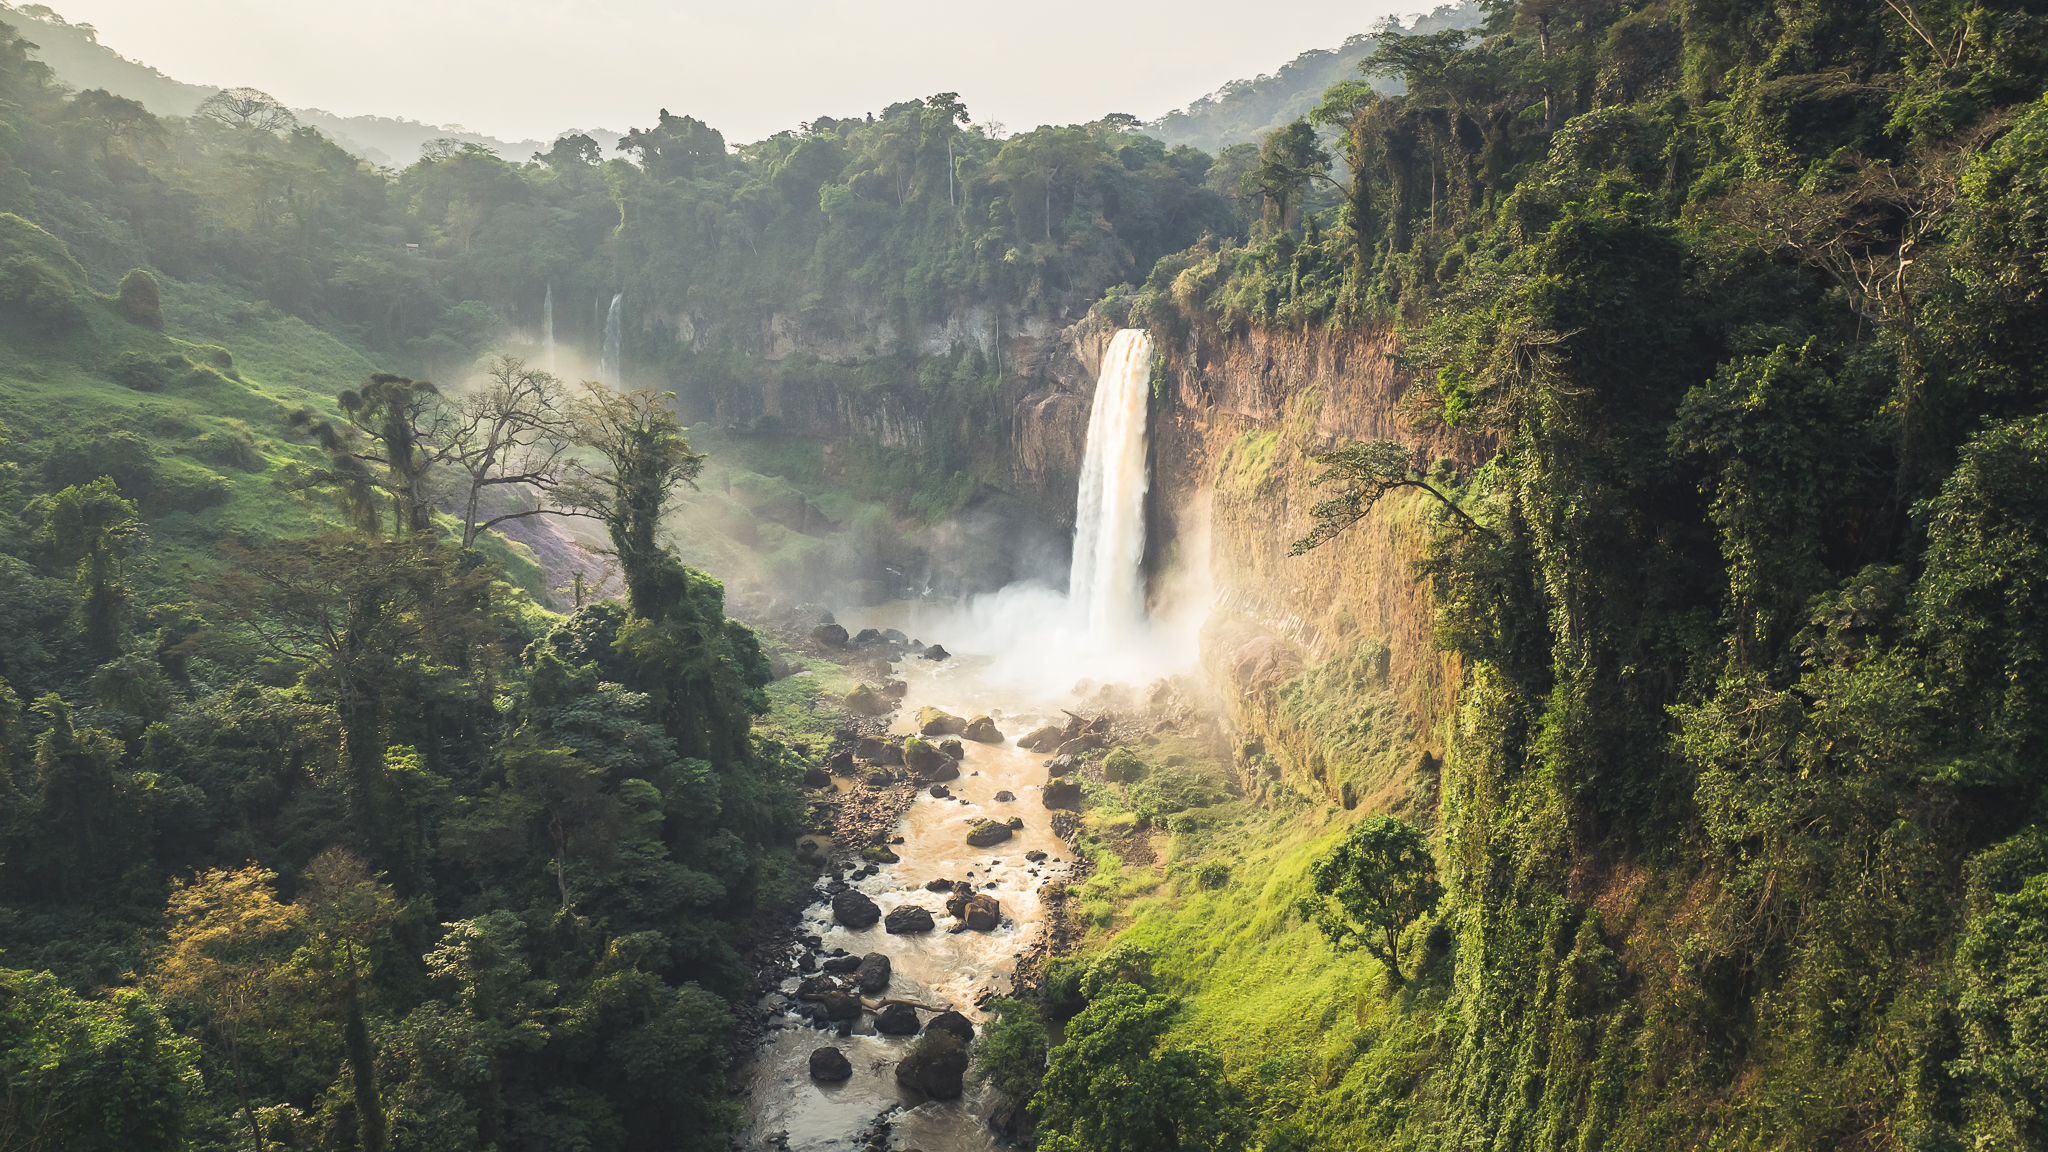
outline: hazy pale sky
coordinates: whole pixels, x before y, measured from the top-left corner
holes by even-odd
[[[1334,46],[1392,12],[1432,7],[1414,0],[1273,0],[1249,6],[1212,0],[1040,0],[1036,4],[825,0],[709,3],[614,0],[44,0],[69,21],[96,25],[101,43],[188,83],[261,88],[292,106],[452,123],[507,139],[547,138],[566,128],[646,126],[660,107],[707,120],[734,142],[753,140],[821,115],[848,116],[941,91],[959,91],[977,122],[1000,121],[1013,130],[1125,112],[1149,119],[1235,79],[1271,71],[1305,49]]]

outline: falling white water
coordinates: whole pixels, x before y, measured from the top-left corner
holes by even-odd
[[[604,341],[599,375],[601,383],[614,388],[621,386],[621,367],[620,363],[622,328],[621,311],[623,292],[613,297],[604,325]]]
[[[1125,329],[1114,336],[1101,367],[1091,413],[1077,503],[1075,540],[1068,593],[1075,620],[1095,642],[1112,642],[1135,629],[1145,612],[1141,563],[1145,546],[1144,504],[1148,488],[1146,464],[1146,423],[1152,341],[1143,329]]]
[[[548,284],[544,298],[543,321],[543,348],[546,371],[552,375],[557,371],[556,364],[552,293],[552,285]]]

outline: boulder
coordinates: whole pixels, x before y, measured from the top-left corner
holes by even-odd
[[[865,895],[856,890],[850,889],[832,897],[833,918],[836,922],[851,929],[863,929],[874,925],[881,916],[879,907]]]
[[[1016,799],[1015,794],[1007,790],[1001,790],[996,793],[992,799],[996,802],[1012,802]]]
[[[920,734],[928,736],[959,735],[965,728],[968,722],[963,718],[954,716],[934,706],[927,705],[919,709],[918,719]]]
[[[824,647],[831,648],[840,648],[845,646],[850,636],[844,627],[834,623],[825,623],[813,628],[810,634],[812,640]]]
[[[925,885],[926,891],[939,892],[951,892],[953,885],[953,881],[946,879],[934,879]]]
[[[873,717],[882,715],[890,711],[892,705],[888,699],[869,684],[863,683],[848,693],[843,702],[847,710],[857,715]]]
[[[881,694],[886,698],[893,700],[901,700],[907,693],[907,683],[900,680],[886,680],[881,689]]]
[[[951,799],[950,789],[945,784],[935,784],[930,788],[929,793],[933,798],[940,799]]]
[[[870,953],[860,959],[855,974],[856,984],[860,991],[872,994],[881,992],[888,987],[892,974],[892,965],[888,956],[878,953]]]
[[[1035,730],[1018,740],[1018,746],[1028,751],[1037,752],[1052,752],[1064,738],[1062,729],[1052,726],[1045,726]]]
[[[1078,811],[1083,797],[1081,785],[1077,781],[1063,780],[1054,780],[1045,785],[1041,793],[1042,806],[1050,810],[1060,809]]]
[[[962,919],[969,930],[980,931],[992,931],[1000,922],[1002,913],[999,900],[985,893],[975,893],[967,899]]]
[[[1099,734],[1085,733],[1061,743],[1056,750],[1058,755],[1079,757],[1090,751],[1104,747],[1104,740]]]
[[[814,789],[829,787],[831,783],[831,774],[823,767],[811,766],[804,771],[803,783],[805,787]]]
[[[921,1029],[916,1011],[910,1004],[897,1002],[885,1005],[875,1016],[875,1027],[877,1032],[884,1035],[914,1035]]]
[[[1012,832],[1010,828],[992,821],[985,820],[976,823],[967,835],[966,842],[971,846],[985,848],[1002,842],[1011,838]]]
[[[995,744],[1003,743],[1005,737],[989,716],[979,715],[969,720],[960,734],[967,739],[982,743]]]
[[[958,738],[949,737],[940,741],[938,745],[939,751],[954,761],[960,761],[964,759],[964,746]]]
[[[956,918],[964,919],[968,905],[974,895],[972,886],[964,881],[954,881],[951,886],[951,893],[946,904],[947,913]]]
[[[1016,816],[1012,816],[1004,822],[1011,830],[1021,830],[1024,826],[1024,822],[1021,817]]]
[[[946,759],[929,773],[929,778],[938,781],[946,781],[958,778],[961,774],[956,762]],[[964,798],[961,802],[965,804]]]
[[[885,931],[890,934],[916,934],[929,932],[935,929],[935,921],[929,911],[917,905],[905,905],[892,910],[885,918]]]
[[[861,958],[852,955],[829,957],[823,961],[820,967],[824,972],[832,974],[843,974],[855,972],[861,965]]]
[[[872,764],[889,765],[899,765],[903,763],[902,751],[894,742],[871,736],[865,736],[860,739],[854,751],[854,756],[857,760]]]
[[[951,655],[941,645],[935,644],[926,648],[919,654],[921,658],[936,661],[942,661],[948,659]]]
[[[810,1074],[813,1079],[822,1082],[835,1082],[849,1080],[853,1073],[852,1065],[846,1056],[834,1047],[822,1047],[814,1050],[809,1059]]]
[[[1025,854],[1025,859],[1031,863],[1040,863],[1045,861],[1048,857],[1048,853],[1041,850],[1033,850]]]
[[[883,637],[880,631],[872,628],[864,628],[852,638],[852,643],[859,645],[865,645],[881,641]]]
[[[929,1098],[938,1100],[953,1099],[960,1097],[969,1061],[967,1045],[949,1032],[928,1033],[913,1044],[897,1067],[896,1078],[899,1085],[918,1091]]]
[[[950,766],[951,762],[934,743],[916,736],[905,737],[901,752],[904,763],[908,770],[921,777],[932,778],[939,769]]]
[[[936,1016],[925,1026],[926,1030],[948,1033],[954,1036],[964,1044],[972,1042],[975,1034],[971,1022],[961,1013],[954,1011],[946,1011]]]
[[[838,991],[827,991],[817,995],[818,1001],[825,1010],[828,1019],[834,1021],[858,1020],[863,1008],[860,998],[853,993]]]
[[[1049,777],[1061,777],[1074,770],[1077,765],[1076,759],[1072,756],[1054,756],[1046,762]]]
[[[893,644],[906,645],[909,641],[909,637],[899,630],[892,628],[882,630],[882,637]]]

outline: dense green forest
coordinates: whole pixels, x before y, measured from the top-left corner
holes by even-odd
[[[710,581],[655,544],[663,501],[704,464],[649,394],[543,386],[584,471],[561,499],[603,521],[628,595],[554,612],[520,550],[432,506],[411,428],[445,398],[391,372],[460,377],[501,348],[527,349],[550,287],[562,340],[594,351],[605,301],[625,293],[628,372],[693,398],[755,371],[778,317],[848,351],[780,368],[919,397],[941,426],[986,407],[1005,373],[973,339],[930,348],[911,336],[976,308],[995,330],[1097,314],[1152,330],[1169,374],[1187,349],[1266,334],[1399,329],[1411,424],[1471,448],[1469,469],[1382,440],[1336,451],[1311,550],[1391,495],[1423,490],[1438,644],[1459,658],[1457,710],[1439,733],[1441,801],[1409,825],[1273,787],[1162,819],[1174,853],[1154,874],[1093,845],[1089,945],[987,1031],[980,1064],[1056,1148],[2036,1148],[2048,1143],[2044,653],[2048,462],[2048,11],[2038,3],[1527,0],[1487,5],[1484,25],[1386,38],[1304,116],[1220,157],[1146,137],[1129,116],[992,138],[951,92],[730,147],[713,126],[665,111],[608,157],[584,137],[522,162],[454,144],[386,173],[257,104],[226,116],[160,117],[120,96],[60,90],[15,33],[0,43],[0,343],[9,436],[0,568],[0,955],[1,1147],[293,1147],[714,1147],[731,1121],[718,1056],[749,917],[795,888],[796,778],[815,753],[756,735],[768,660]],[[918,482],[943,487],[968,450],[944,440]],[[1289,690],[1348,692],[1334,664]]]

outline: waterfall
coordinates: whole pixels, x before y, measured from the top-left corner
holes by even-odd
[[[543,351],[546,371],[551,374],[556,373],[556,365],[552,292],[552,285],[548,284],[544,298],[543,319]]]
[[[1138,622],[1144,615],[1144,589],[1141,567],[1145,544],[1144,503],[1148,488],[1146,465],[1146,424],[1152,341],[1143,329],[1125,329],[1114,336],[1101,367],[1091,413],[1077,503],[1075,540],[1068,593],[1077,620],[1095,641],[1112,640]]]
[[[614,388],[621,386],[621,365],[620,361],[622,329],[621,310],[623,292],[613,297],[604,325],[604,342],[599,374],[601,383]]]

